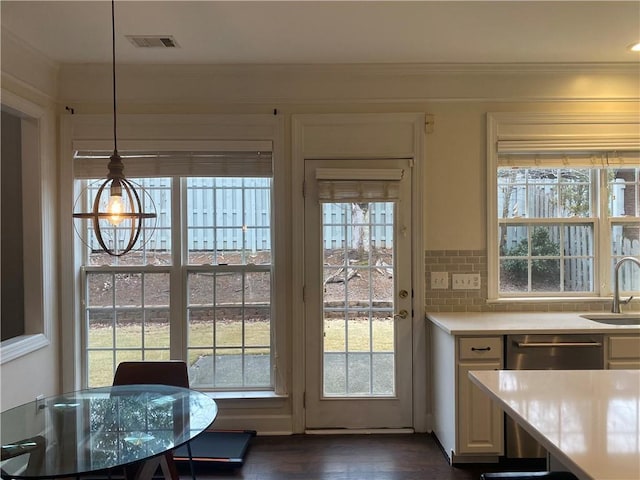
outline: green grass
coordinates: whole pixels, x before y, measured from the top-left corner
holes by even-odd
[[[393,320],[374,320],[371,324],[365,319],[350,320],[346,332],[344,319],[331,319],[325,321],[325,351],[336,352],[345,351],[347,343],[349,352],[358,352],[369,351],[371,345],[373,351],[392,351],[394,342],[393,333]],[[143,337],[146,360],[156,360],[169,359],[170,332],[168,323],[145,325],[143,336],[142,325],[130,324],[117,325],[115,338],[116,364],[122,361],[135,360],[142,360]],[[113,377],[113,359],[114,337],[113,328],[108,326],[92,327],[89,333],[89,354],[88,363],[90,375],[89,386],[99,386],[110,385]],[[213,350],[210,346],[213,341],[214,330],[211,323],[199,322],[190,325],[188,335],[190,347],[203,347],[189,349],[188,365],[193,364],[200,355],[213,354]],[[241,322],[218,322],[216,326],[216,338],[218,346],[237,347],[219,351],[215,354],[226,354],[239,353],[243,335]],[[244,345],[250,347],[266,347],[253,349],[254,353],[269,353],[270,327],[268,322],[245,322]]]

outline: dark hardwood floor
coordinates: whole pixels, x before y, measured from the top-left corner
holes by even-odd
[[[470,465],[453,467],[449,465],[439,446],[432,436],[427,434],[386,434],[352,435],[304,435],[282,436],[259,436],[252,439],[244,464],[241,468],[224,470],[207,468],[197,468],[196,472],[198,480],[229,480],[233,479],[262,480],[419,480],[477,480],[483,472],[506,470],[502,465]],[[187,480],[191,478],[187,470],[182,470],[181,480]],[[520,468],[507,468],[512,471]]]

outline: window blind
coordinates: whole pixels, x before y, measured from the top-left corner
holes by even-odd
[[[564,153],[560,152],[546,153],[533,153],[529,152],[515,153],[498,153],[498,167],[505,167],[553,168],[588,168],[627,167],[636,167],[640,166],[640,149],[636,151],[589,152],[577,153]]]
[[[342,169],[320,168],[315,171],[318,188],[318,197],[321,202],[360,202],[383,201],[398,201],[400,193],[400,184],[404,175],[404,169]]]
[[[192,176],[211,177],[271,177],[273,172],[271,151],[164,151],[160,152],[144,151],[124,151],[119,153],[125,165],[125,176],[132,177]],[[112,152],[108,151],[76,151],[74,155],[74,174],[76,178],[103,178],[107,172],[107,165]]]
[[[619,137],[609,136],[602,138],[590,138],[586,137],[574,138],[552,138],[528,139],[501,139],[497,140],[497,153],[532,153],[538,152],[585,153],[602,152],[625,151],[640,151],[640,138],[636,135],[632,137],[628,136]]]

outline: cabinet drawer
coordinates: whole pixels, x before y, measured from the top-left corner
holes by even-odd
[[[503,354],[502,337],[461,337],[459,340],[459,359],[462,360],[485,359],[501,359]]]
[[[613,359],[617,358],[632,359],[640,359],[640,336],[611,336],[609,339],[609,358]]]

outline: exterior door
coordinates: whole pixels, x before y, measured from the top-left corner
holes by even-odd
[[[305,348],[306,375],[305,400],[305,421],[307,429],[362,428],[403,428],[412,426],[412,326],[411,243],[411,172],[409,160],[306,160],[305,165]]]

